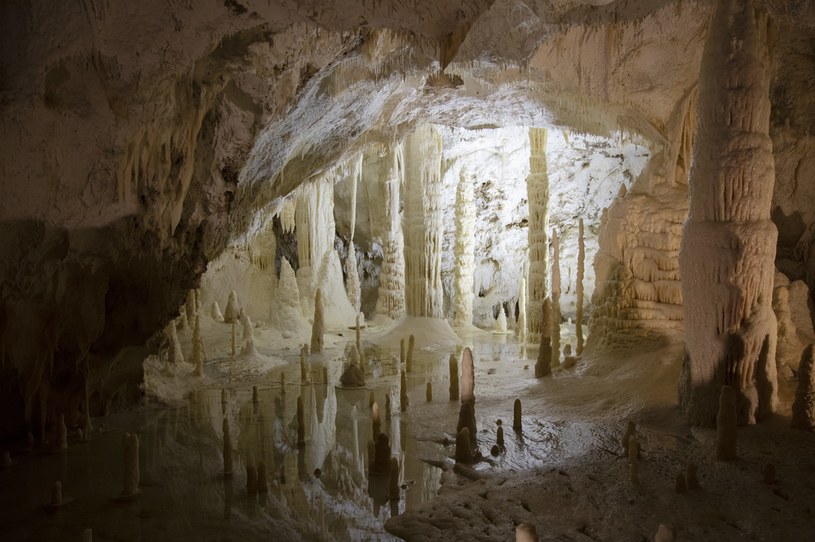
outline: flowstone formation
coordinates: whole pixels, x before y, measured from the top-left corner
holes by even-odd
[[[680,406],[691,424],[713,425],[721,386],[731,386],[738,394],[738,422],[744,424],[765,418],[777,408],[775,359],[777,323],[771,307],[777,232],[770,215],[775,176],[772,143],[769,134],[770,110],[769,94],[771,53],[769,45],[770,19],[749,0],[742,2],[718,2],[703,55],[698,94],[698,132],[690,178],[690,209],[682,238],[680,260],[687,354],[683,366],[680,385]]]

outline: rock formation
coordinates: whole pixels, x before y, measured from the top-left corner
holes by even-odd
[[[400,195],[400,188],[402,180],[402,172],[400,165],[402,158],[402,146],[388,147],[386,154],[387,167],[384,178],[383,201],[374,203],[376,207],[382,204],[383,214],[382,248],[383,257],[377,301],[376,312],[394,319],[401,318],[405,313],[405,272],[404,241],[400,211],[401,200]],[[381,182],[379,177],[375,177],[369,182],[374,183]]]
[[[541,314],[543,301],[546,297],[546,279],[548,272],[548,248],[549,180],[545,153],[547,140],[547,130],[539,128],[529,128],[530,146],[530,173],[527,179],[527,188],[529,211],[528,241],[529,249],[529,273],[528,277],[529,297],[527,302],[528,320],[534,325],[530,332],[535,339],[540,330],[535,328],[542,322]]]
[[[514,403],[513,422],[513,429],[517,432],[522,432],[522,405],[520,399],[516,399]]]
[[[229,295],[226,307],[223,314],[224,322],[228,323],[232,323],[238,321],[241,307],[235,290],[232,290]]]
[[[809,345],[805,349],[801,356],[798,373],[798,384],[796,390],[795,398],[792,407],[792,427],[809,431],[815,431],[815,345]]]
[[[576,355],[581,356],[584,346],[583,328],[584,310],[584,286],[585,264],[585,246],[584,223],[583,218],[579,218],[577,270],[576,285],[576,310],[575,314],[576,334]]]
[[[457,356],[454,354],[450,354],[449,361],[449,398],[451,401],[455,401],[459,399],[459,385],[458,362]]]
[[[455,233],[455,241],[454,256],[456,261],[454,280],[455,293],[454,302],[454,325],[459,327],[472,324],[473,318],[473,275],[475,267],[475,239],[474,232],[476,211],[474,201],[474,177],[467,169],[462,167],[456,192]]]
[[[552,319],[551,302],[548,297],[543,300],[541,313],[542,320],[540,330],[540,345],[537,359],[535,367],[535,375],[537,379],[551,374],[553,352],[551,341]]]
[[[552,264],[551,281],[552,303],[552,329],[551,334],[552,366],[556,366],[560,365],[561,348],[560,346],[561,332],[560,328],[561,322],[561,308],[560,304],[561,284],[560,253],[558,233],[554,229],[552,232]]]

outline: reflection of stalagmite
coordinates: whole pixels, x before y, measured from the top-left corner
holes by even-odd
[[[233,357],[237,355],[237,322],[233,321],[231,327],[231,354]]]
[[[455,290],[454,303],[455,325],[459,326],[472,324],[473,316],[473,278],[475,266],[475,255],[474,251],[475,241],[474,233],[476,213],[474,202],[474,176],[462,167],[456,194],[454,266],[454,284]]]
[[[469,347],[464,349],[462,357],[461,382],[461,399],[462,403],[475,403],[474,390],[474,364],[471,349],[470,351]]]
[[[390,500],[399,500],[400,496],[399,477],[399,460],[395,457],[391,457],[389,492],[389,496]]]
[[[404,146],[405,182],[404,222],[407,315],[439,318],[443,316],[443,292],[441,278],[441,261],[443,226],[443,211],[441,203],[441,161],[442,141],[439,133],[432,125],[422,125],[406,137]]]
[[[265,462],[261,460],[258,464],[257,469],[257,491],[262,494],[267,492],[268,490],[267,470]]]
[[[539,331],[537,327],[542,321],[541,315],[542,303],[546,295],[546,285],[548,250],[548,241],[547,237],[549,205],[549,181],[547,169],[545,151],[547,140],[547,130],[537,128],[530,128],[529,132],[530,144],[530,173],[527,179],[527,188],[529,212],[528,238],[529,252],[529,268],[528,281],[529,297],[527,301],[527,318],[531,325],[530,333],[536,338]]]
[[[432,386],[431,382],[427,382],[426,387],[426,400],[427,402],[431,402],[433,397],[432,392]]]
[[[232,457],[232,442],[228,418],[224,417],[222,422],[223,436],[223,452],[224,474],[227,475],[231,475],[233,466]]]
[[[357,349],[360,354],[363,352],[361,341],[361,334],[360,317],[359,312],[356,317],[355,330],[355,343]]]
[[[124,455],[123,460],[123,487],[122,496],[127,498],[137,496],[139,489],[140,474],[139,467],[139,439],[137,434],[124,433],[123,442]]]
[[[769,135],[771,106],[768,94],[772,75],[771,24],[766,13],[756,9],[753,0],[738,2],[718,2],[703,53],[698,92],[698,128],[690,180],[689,214],[683,230],[680,252],[681,287],[684,311],[686,355],[680,380],[680,406],[692,424],[712,425],[717,411],[716,401],[722,385],[731,386],[738,396],[738,423],[751,423],[774,412],[777,401],[777,382],[775,360],[777,324],[771,305],[778,229],[770,219],[775,178],[772,141]]]
[[[412,372],[413,366],[413,358],[415,343],[415,337],[411,334],[409,337],[407,353],[406,362],[406,372]]]
[[[560,330],[561,316],[560,297],[561,289],[560,282],[561,276],[559,258],[559,238],[557,232],[553,230],[552,235],[552,247],[553,251],[552,266],[552,284],[551,288],[552,294],[552,329],[551,333],[552,359],[552,366],[558,366],[560,363],[560,343],[561,335]]]
[[[324,339],[323,335],[324,331],[322,296],[321,290],[318,288],[315,293],[314,312],[314,318],[312,327],[311,344],[311,353],[322,352]]]
[[[576,355],[581,356],[584,345],[583,329],[584,307],[584,286],[585,260],[585,247],[584,224],[582,217],[579,220],[578,245],[577,276],[576,279],[576,313],[575,317],[576,325],[576,338],[577,342],[576,349]]]
[[[355,311],[358,313],[361,305],[361,294],[359,277],[357,263],[356,250],[352,241],[349,245],[348,253],[346,259],[345,268],[347,279],[347,296]]]
[[[246,461],[246,486],[248,495],[255,495],[258,491],[258,471],[255,465],[254,456],[250,451]]]
[[[458,400],[459,398],[459,385],[458,362],[457,358],[455,354],[451,354],[449,358],[449,375],[450,379],[449,392],[449,397],[451,401]]]
[[[203,376],[203,366],[205,359],[204,346],[200,326],[200,317],[196,317],[193,331],[192,344],[193,348],[191,360],[195,368],[194,373],[195,376]]]
[[[305,430],[304,407],[303,398],[301,394],[297,400],[297,446],[301,448],[305,446]]]
[[[401,371],[400,392],[400,408],[401,412],[405,412],[407,410],[409,401],[408,398],[406,382],[406,375],[405,370]]]

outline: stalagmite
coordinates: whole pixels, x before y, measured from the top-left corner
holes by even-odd
[[[455,354],[451,354],[449,358],[449,379],[450,383],[449,388],[449,400],[454,401],[459,399],[459,385],[458,362],[457,358]]]
[[[552,357],[552,366],[556,366],[560,365],[560,345],[561,333],[560,329],[561,319],[561,311],[560,302],[561,286],[560,284],[561,276],[559,252],[559,238],[557,233],[554,229],[552,232],[552,272],[551,276],[552,308],[551,345]]]
[[[391,457],[390,462],[390,472],[389,495],[389,500],[399,500],[400,496],[399,477],[399,460],[395,457]]]
[[[305,446],[305,431],[304,404],[302,395],[299,395],[297,401],[297,445],[300,449]]]
[[[503,449],[505,447],[504,438],[504,434],[502,426],[497,427],[496,440],[496,445],[500,447],[499,448]]]
[[[224,413],[226,412],[227,400],[227,394],[226,389],[222,388],[221,393],[221,412]]]
[[[347,279],[347,296],[355,311],[358,313],[361,306],[361,291],[357,263],[356,250],[352,240],[349,245],[345,264],[345,268]]]
[[[717,433],[716,444],[716,459],[722,461],[732,460],[737,458],[737,424],[738,420],[737,411],[737,394],[735,388],[728,386],[722,386],[720,391],[719,408],[716,420]]]
[[[197,319],[198,315],[196,295],[196,290],[187,290],[185,308],[188,320],[191,323]]]
[[[285,372],[281,372],[280,375],[280,382],[281,394],[285,394],[286,392]]]
[[[400,411],[404,412],[407,410],[409,402],[408,398],[406,382],[406,374],[404,370],[401,371],[400,392]]]
[[[381,424],[380,411],[378,403],[374,402],[372,406],[372,414],[371,412],[372,420],[372,434],[374,438],[381,432]]]
[[[513,428],[516,432],[522,432],[522,405],[520,399],[516,399],[514,403],[514,407]]]
[[[406,302],[408,316],[443,318],[443,292],[441,278],[441,263],[443,223],[441,168],[442,142],[439,132],[431,125],[421,125],[411,134],[406,137],[404,145],[405,185],[404,217]]]
[[[229,323],[235,322],[238,320],[240,312],[240,306],[236,292],[232,290],[229,295],[227,304],[225,310],[223,314],[224,322]]]
[[[664,524],[660,524],[654,539],[654,542],[675,542],[675,535],[672,529]]]
[[[357,350],[361,355],[363,351],[362,347],[360,318],[359,312],[356,317],[355,330],[355,341]]]
[[[295,274],[287,258],[282,258],[280,266],[280,277],[275,292],[275,296],[272,306],[272,313],[274,322],[284,338],[289,338],[299,335],[307,324],[302,311],[299,288]]]
[[[189,327],[189,323],[187,314],[186,309],[186,304],[179,308],[179,316],[177,319],[177,327],[179,330],[183,330]]]
[[[495,323],[495,331],[499,333],[507,333],[507,319],[505,311],[503,305],[501,305],[499,313]]]
[[[336,229],[334,219],[334,185],[336,174],[335,170],[330,170],[298,188],[295,213],[298,261],[297,280],[304,315],[308,318],[312,316],[312,307],[308,304],[312,298],[318,273],[327,253],[334,250],[333,245]],[[341,266],[337,271],[341,272]]]
[[[546,286],[548,251],[548,241],[547,237],[549,208],[549,182],[545,152],[547,141],[547,130],[539,128],[529,128],[530,146],[530,173],[527,179],[527,189],[529,213],[528,235],[529,257],[527,316],[532,325],[530,333],[536,339],[540,330],[535,327],[542,322],[541,312],[543,300],[547,297]]]
[[[576,355],[581,356],[584,346],[583,328],[584,310],[584,285],[585,263],[585,246],[584,223],[583,218],[580,218],[578,225],[578,253],[577,266],[576,289],[576,310],[575,314],[576,332]]]
[[[462,357],[461,382],[461,399],[462,403],[475,403],[474,389],[475,385],[474,378],[474,364],[471,349],[470,351],[469,347],[464,349]]]
[[[466,427],[462,427],[458,432],[456,436],[456,441],[455,460],[458,462],[462,462],[467,463],[472,461],[470,430]]]
[[[792,407],[792,427],[809,431],[815,431],[815,345],[808,345],[802,354],[798,372],[798,383],[795,398]]]
[[[388,149],[387,157],[388,169],[384,177],[383,189],[384,203],[383,201],[384,220],[382,238],[382,248],[383,256],[376,308],[376,312],[393,319],[398,319],[405,315],[405,265],[404,240],[400,212],[400,187],[402,183],[402,147],[397,145]],[[378,176],[370,182],[378,183],[382,182]]]
[[[64,414],[60,412],[57,425],[57,437],[56,448],[59,450],[63,450],[67,449],[68,445],[67,440],[67,433],[68,433],[64,418]]]
[[[716,398],[723,384],[738,394],[738,422],[751,423],[773,412],[777,402],[777,382],[775,362],[777,324],[771,305],[778,229],[770,219],[775,178],[772,142],[769,136],[770,114],[769,88],[771,79],[770,22],[766,13],[756,10],[753,1],[718,1],[703,54],[698,90],[697,133],[690,177],[690,209],[681,240],[680,268],[687,351],[680,380],[680,406],[691,424],[712,425],[716,414]]]
[[[175,321],[170,321],[166,329],[165,333],[168,340],[168,362],[173,365],[184,362],[184,358],[180,343],[177,334]]]
[[[245,341],[252,339],[254,336],[254,329],[250,318],[244,309],[242,308],[239,313],[239,320],[242,326],[242,340]]]
[[[224,474],[229,477],[232,473],[233,464],[232,457],[232,442],[228,418],[224,417],[222,422],[223,436],[223,456]]]
[[[139,437],[135,434],[125,433],[123,439],[123,486],[122,497],[129,498],[136,496],[139,491],[140,476],[139,455]]]
[[[361,388],[365,386],[365,376],[361,369],[353,362],[348,364],[340,378],[340,383],[343,387],[352,388]]]
[[[464,402],[461,404],[457,426],[457,432],[461,431],[462,428],[466,428],[469,430],[469,434],[475,444],[477,437],[477,428],[473,402]]]
[[[315,293],[314,310],[314,318],[312,327],[311,342],[311,352],[314,353],[322,352],[324,337],[324,322],[323,317],[322,294],[320,289],[318,288]]]
[[[515,542],[538,542],[539,538],[537,532],[535,524],[525,523],[521,523],[516,527],[516,531]]]
[[[475,267],[475,230],[476,210],[474,202],[474,190],[475,178],[464,166],[460,172],[456,195],[455,211],[454,284],[455,291],[454,302],[454,325],[459,327],[472,324],[473,318],[473,279]]]
[[[195,320],[192,339],[192,348],[193,346],[191,361],[194,366],[194,376],[203,376],[204,352],[203,340],[200,327],[200,317],[196,317]]]
[[[631,436],[628,442],[628,452],[627,456],[629,465],[630,479],[633,484],[639,484],[639,458],[640,450],[639,443],[636,436]]]
[[[433,398],[432,389],[432,384],[431,382],[427,382],[426,387],[426,401],[428,402],[432,402],[432,396]]]
[[[526,307],[526,278],[524,275],[521,280],[521,284],[519,289],[518,308],[517,333],[518,334],[519,342],[522,346],[526,341],[527,334]]]
[[[542,317],[540,332],[540,346],[535,367],[535,374],[536,378],[547,376],[551,374],[552,356],[551,331],[552,327],[552,319],[551,302],[548,297],[543,300],[541,315]]]
[[[308,369],[306,359],[308,348],[305,344],[301,347],[300,354],[300,367],[301,385],[304,385],[308,383]]]
[[[798,336],[796,326],[792,318],[789,297],[790,292],[787,279],[782,275],[785,284],[778,284],[778,279],[774,285],[772,306],[777,319],[777,337],[776,364],[777,368],[791,368],[797,371],[803,346]],[[781,274],[776,273],[776,278]]]
[[[406,360],[406,370],[409,374],[413,369],[413,358],[415,342],[415,337],[411,334],[409,338],[408,345]]]
[[[218,301],[213,301],[211,305],[210,316],[214,321],[218,322],[222,322],[224,319],[224,317],[217,302]]]

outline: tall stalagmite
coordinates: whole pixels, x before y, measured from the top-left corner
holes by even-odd
[[[404,145],[405,180],[404,223],[407,315],[438,318],[443,317],[443,292],[441,278],[441,263],[443,224],[443,210],[441,206],[441,167],[442,141],[439,132],[431,125],[421,125],[411,134],[406,137]]]
[[[561,291],[560,280],[561,280],[559,251],[559,238],[557,232],[553,229],[552,236],[552,274],[551,278],[552,304],[552,323],[551,332],[552,366],[558,366],[560,363],[560,343],[561,335],[560,328],[561,318],[560,295]]]
[[[474,252],[475,244],[474,230],[475,225],[474,184],[474,176],[464,168],[461,169],[456,195],[455,230],[456,234],[454,252],[455,262],[455,270],[454,279],[455,291],[454,308],[455,312],[454,325],[459,326],[472,324],[473,316],[473,280],[475,265],[475,256]]]
[[[530,142],[530,173],[527,179],[527,188],[529,212],[528,237],[529,245],[529,261],[527,318],[531,325],[529,331],[532,338],[537,338],[540,331],[538,327],[542,320],[541,315],[543,301],[546,296],[546,285],[548,250],[548,241],[547,237],[549,205],[549,181],[545,153],[547,138],[547,129],[530,128],[529,134]]]
[[[394,319],[401,318],[405,313],[405,267],[404,240],[400,212],[400,190],[402,178],[402,146],[395,146],[387,149],[383,191],[384,201],[376,201],[375,205],[382,206],[384,213],[382,232],[382,245],[383,257],[378,294],[376,312]],[[366,182],[366,187],[373,183],[382,182],[377,176]]]
[[[346,290],[349,301],[357,313],[360,311],[361,301],[361,292],[357,264],[356,251],[354,245],[354,238],[356,222],[357,206],[357,191],[362,172],[362,167],[363,153],[358,153],[356,157],[352,160],[351,169],[351,180],[352,184],[351,203],[350,231],[348,252],[345,264],[346,275],[347,277]]]
[[[303,314],[309,319],[313,314],[312,300],[320,267],[326,253],[333,248],[335,233],[334,210],[334,175],[326,174],[312,182],[301,186],[298,191],[295,215],[298,259],[299,266],[296,274]]]
[[[584,345],[583,329],[584,307],[584,289],[585,259],[585,246],[584,221],[580,217],[578,228],[578,254],[577,267],[576,290],[576,311],[575,315],[576,331],[576,354],[581,356]]]
[[[721,385],[733,386],[738,392],[738,422],[751,423],[774,410],[778,398],[775,362],[777,321],[771,307],[777,232],[770,215],[775,173],[769,129],[770,112],[769,85],[772,72],[768,36],[771,26],[765,13],[757,12],[751,0],[741,2],[723,1],[718,4],[703,55],[699,87],[697,116],[698,130],[690,178],[690,211],[684,227],[680,252],[681,287],[684,301],[686,356],[680,381],[680,404],[687,418],[692,424],[713,425],[717,411]]]

